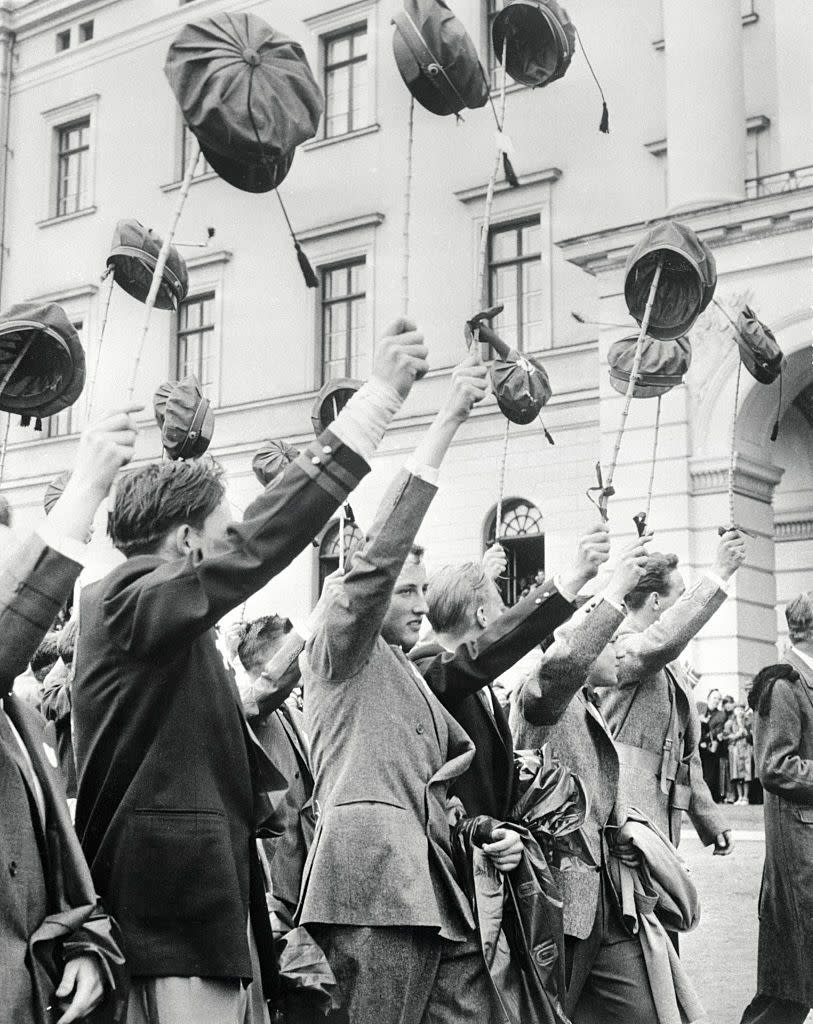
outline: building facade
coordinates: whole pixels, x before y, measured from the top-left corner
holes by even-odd
[[[115,223],[127,217],[166,232],[192,147],[162,68],[169,43],[184,23],[226,10],[248,10],[302,43],[327,98],[319,135],[301,148],[280,191],[321,287],[305,288],[276,198],[237,191],[199,161],[177,235],[190,270],[190,292],[179,313],[154,312],[136,383],[136,396],[145,404],[139,461],[160,457],[160,440],[151,413],[152,390],[164,380],[195,371],[217,409],[213,454],[223,463],[237,514],[257,493],[250,457],[265,437],[305,443],[314,393],[326,378],[369,374],[376,340],[400,313],[409,96],[393,61],[391,18],[398,0],[244,0],[9,0],[1,6],[0,305],[41,298],[60,302],[83,334],[89,384],[77,405],[34,431],[11,424],[3,484],[21,534],[36,527],[46,484],[67,465],[88,411],[125,401],[143,318],[143,306],[116,287],[101,348],[98,340],[108,284],[101,281]],[[702,684],[740,692],[758,668],[775,657],[783,603],[813,581],[813,370],[811,366],[811,231],[813,211],[813,12],[807,0],[583,0],[570,11],[608,97],[611,135],[598,133],[600,102],[581,51],[562,80],[543,90],[508,87],[506,125],[520,186],[498,183],[487,253],[490,298],[506,306],[497,328],[523,351],[542,358],[555,390],[544,420],[556,443],[550,447],[539,424],[509,429],[501,535],[512,552],[511,597],[542,568],[551,573],[572,556],[578,533],[598,517],[585,492],[595,483],[595,463],[610,457],[623,399],[608,385],[607,350],[633,327],[623,300],[623,259],[650,221],[675,213],[713,248],[719,271],[717,298],[731,312],[746,301],[772,326],[787,358],[781,395],[743,375],[736,420],[736,521],[749,531],[749,565],[736,577],[731,599],[693,645],[689,656]],[[490,108],[441,119],[418,107],[415,113],[410,225],[409,312],[427,336],[433,370],[415,389],[352,503],[360,529],[372,518],[377,498],[434,413],[454,363],[465,353],[463,324],[477,309],[477,258],[495,137]],[[724,315],[712,306],[692,331],[694,362],[685,384],[663,399],[651,518],[659,549],[677,552],[690,576],[712,562],[718,526],[728,524],[727,469],[738,357]],[[476,557],[493,536],[506,422],[491,399],[460,433],[422,533],[430,562]],[[646,500],[652,457],[654,402],[634,402],[609,512],[618,538],[633,535],[632,516]],[[335,524],[242,612],[305,615],[336,555]],[[502,0],[457,0],[453,5],[492,72],[488,28]],[[93,545],[101,562],[111,557],[99,528]],[[778,409],[780,439],[768,441]]]

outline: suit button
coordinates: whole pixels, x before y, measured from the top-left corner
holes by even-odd
[[[419,735],[424,733],[424,727],[423,725],[419,723],[416,727],[416,731]]]
[[[300,774],[298,771],[294,773],[294,777],[299,780]]]
[[[18,866],[16,861],[11,861],[8,867],[10,876],[15,877],[18,871]]]
[[[331,446],[329,445],[324,445],[322,449],[323,454],[327,455],[331,455],[333,450]]]
[[[535,604],[537,605],[541,605],[542,603],[542,599],[540,598],[536,598],[535,600]]]
[[[312,464],[316,466],[321,464],[321,459],[317,456],[313,456],[311,460]]]

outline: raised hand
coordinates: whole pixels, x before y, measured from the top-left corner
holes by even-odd
[[[480,361],[478,355],[470,354],[453,370],[450,390],[446,404],[446,410],[450,418],[460,423],[467,420],[474,406],[483,400],[488,391],[488,367]]]
[[[407,397],[416,379],[425,375],[429,368],[427,359],[428,351],[423,335],[412,321],[401,317],[391,325],[377,346],[373,371],[373,375],[393,387],[403,399]]]
[[[603,522],[599,522],[586,534],[579,541],[576,559],[570,571],[561,575],[561,582],[565,589],[572,593],[576,593],[591,579],[596,576],[601,566],[608,561],[610,553],[610,533],[608,525]]]
[[[108,493],[118,471],[133,458],[138,430],[134,417],[144,406],[128,405],[106,414],[85,429],[81,436],[74,468],[62,494],[47,517],[50,528],[64,537],[85,541],[91,529],[95,512]]]
[[[746,559],[745,542],[741,534],[735,529],[731,529],[722,535],[718,545],[713,571],[725,581],[729,580]]]
[[[626,595],[636,587],[645,574],[648,557],[647,545],[652,541],[653,534],[649,533],[637,539],[622,550],[618,563],[605,590],[606,596],[617,603],[622,604]]]
[[[508,563],[507,554],[503,546],[498,543],[494,543],[485,553],[482,560],[482,567],[486,576],[493,581],[497,580],[506,573]]]

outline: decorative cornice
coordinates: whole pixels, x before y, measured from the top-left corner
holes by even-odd
[[[789,513],[775,516],[775,541],[779,543],[783,542],[806,541],[813,540],[813,516]]]
[[[385,214],[378,212],[374,212],[349,219],[316,226],[305,230],[297,231],[297,238],[299,242],[310,242],[350,232],[377,227],[385,220]]]
[[[766,115],[755,115],[746,119],[746,130],[747,134],[756,134],[768,129],[771,123],[770,118]],[[658,157],[667,154],[668,140],[664,137],[644,144],[644,148],[652,155]]]
[[[768,504],[772,501],[774,489],[782,479],[785,470],[773,465],[758,462],[738,455],[735,462],[734,485],[735,493]],[[726,493],[728,486],[728,460],[723,458],[695,459],[690,461],[690,494],[694,496]]]
[[[187,267],[194,269],[215,264],[224,264],[228,262],[232,259],[233,255],[232,251],[225,249],[219,249],[217,250],[205,251],[197,255],[185,259]]]
[[[684,213],[680,218],[695,230],[699,237],[713,249],[757,239],[772,238],[779,234],[809,230],[813,222],[813,185],[791,191],[737,201]],[[656,224],[670,220],[667,216],[647,221],[624,225],[562,240],[556,242],[568,261],[594,275],[623,267],[629,253],[644,231]]]
[[[527,188],[542,184],[552,184],[561,178],[562,172],[559,168],[551,167],[525,175],[519,176],[519,189]],[[488,184],[483,184],[459,190],[454,192],[455,197],[464,204],[485,200],[488,190]],[[509,191],[517,191],[517,187],[512,187],[507,181],[503,180],[495,184],[495,195]]]
[[[87,283],[85,284],[65,288],[60,290],[33,296],[26,301],[30,302],[47,303],[54,302],[60,304],[78,299],[87,298],[95,294],[99,291],[99,285],[96,283]]]

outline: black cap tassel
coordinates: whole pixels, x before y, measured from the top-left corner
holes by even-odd
[[[294,243],[300,268],[308,288],[317,288],[319,285],[319,280],[307,256],[298,242],[294,236]]]
[[[502,156],[502,160],[505,177],[511,187],[518,188],[520,183],[512,165],[509,157],[507,153],[503,151]]]
[[[779,392],[779,397],[775,422],[769,439],[773,442],[777,441],[780,424],[781,411],[783,392],[783,372],[781,369],[779,379],[780,383]]]

